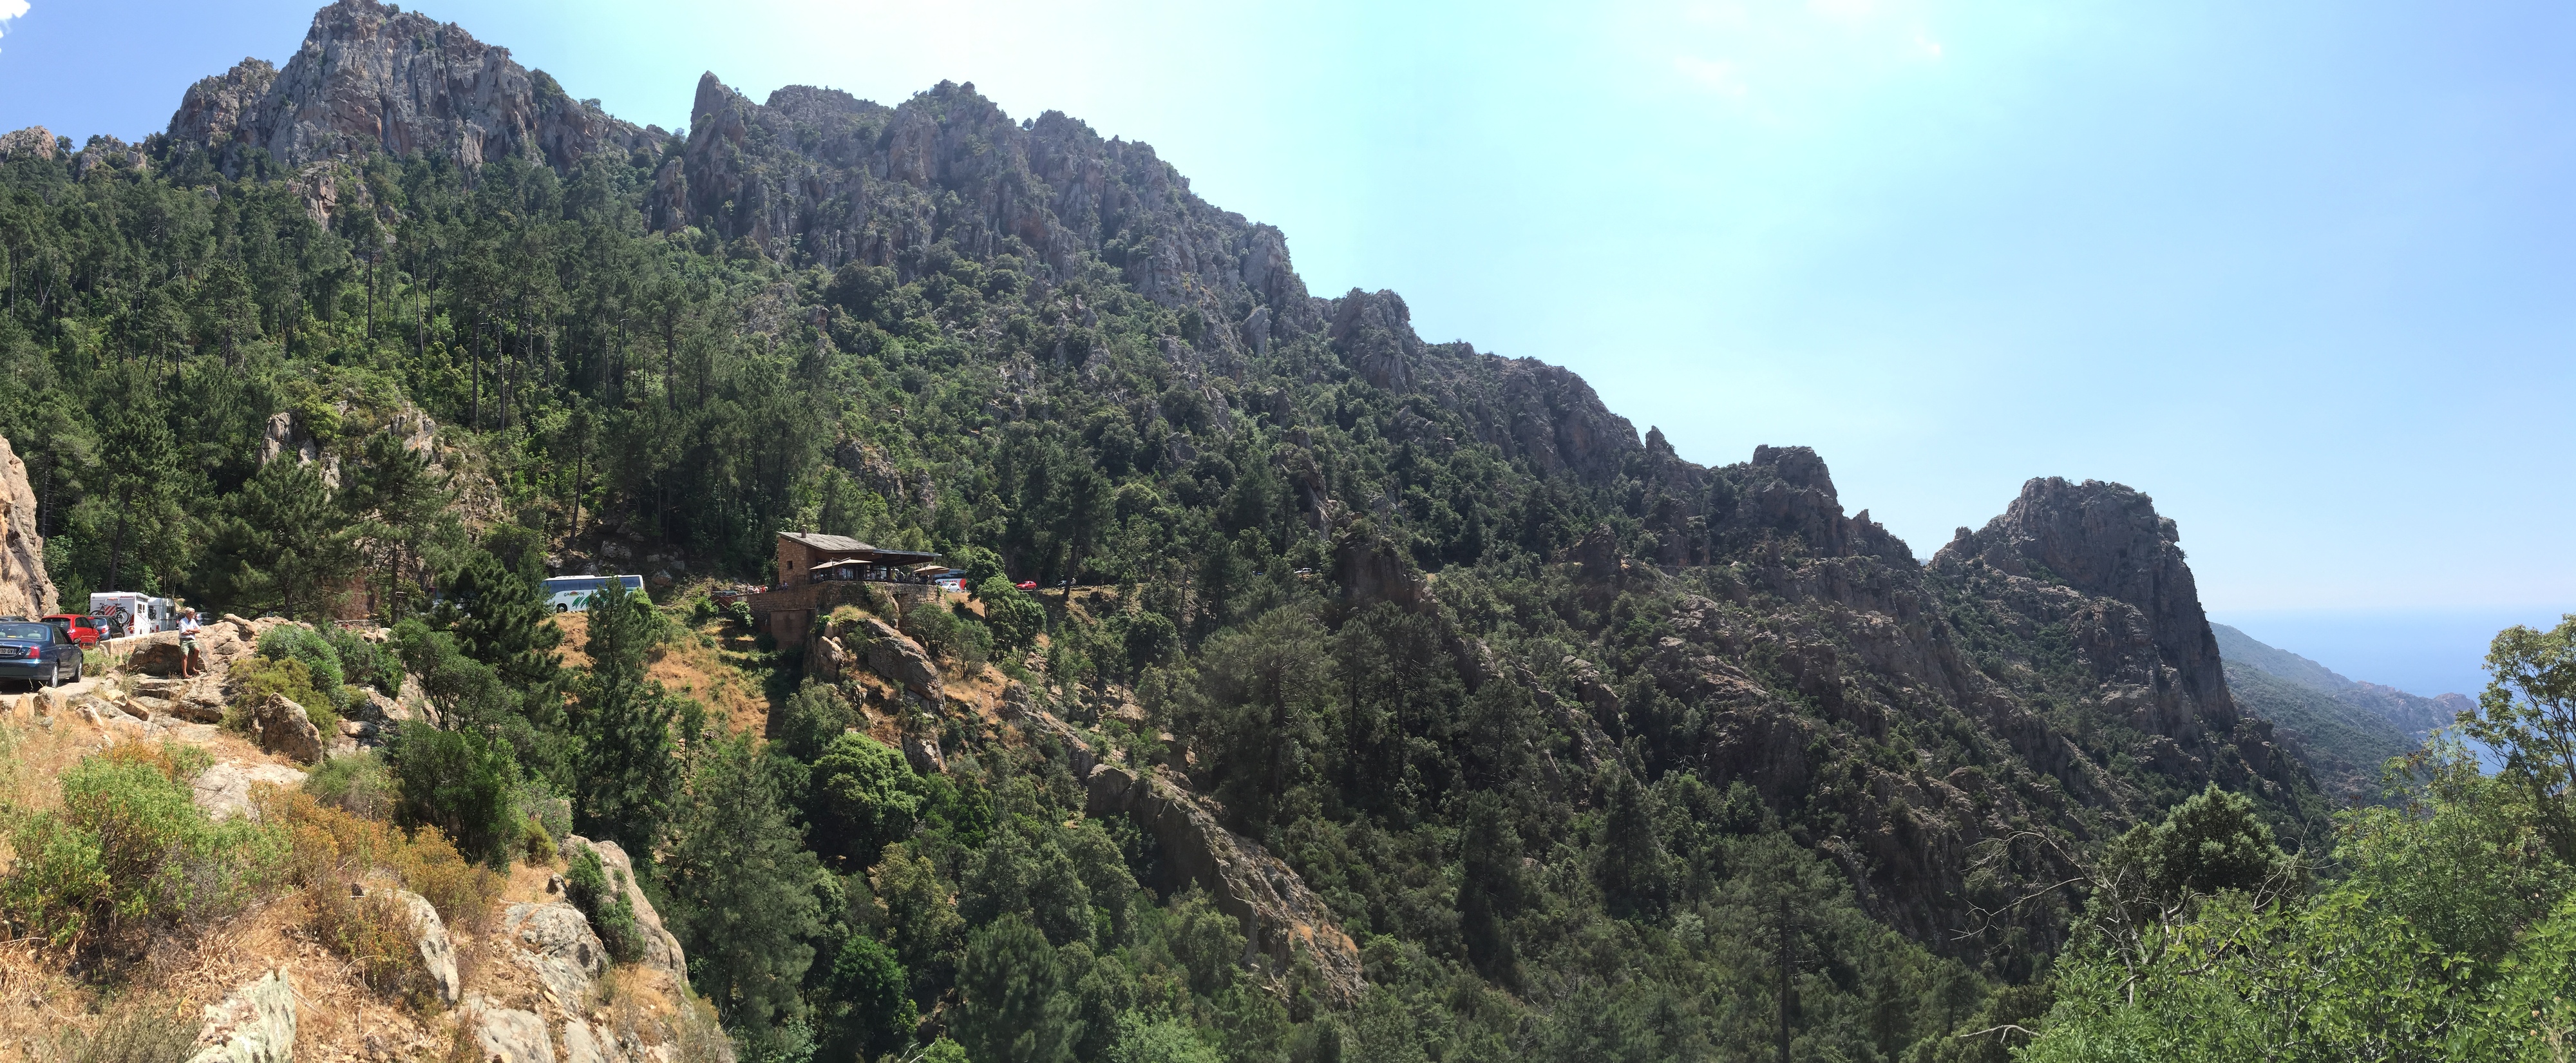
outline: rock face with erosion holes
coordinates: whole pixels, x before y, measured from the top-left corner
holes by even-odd
[[[435,907],[419,894],[396,889],[392,895],[408,914],[417,949],[440,1001],[449,1006],[458,1002],[461,985],[457,961],[452,942]]]
[[[24,464],[6,439],[0,437],[0,615],[35,617],[57,612],[58,594],[44,567],[44,543],[38,532],[36,502]]]
[[[282,970],[273,970],[261,978],[239,988],[219,1002],[205,1008],[205,1023],[197,1040],[197,1050],[188,1063],[290,1063],[294,1056],[297,1025],[295,993]]]

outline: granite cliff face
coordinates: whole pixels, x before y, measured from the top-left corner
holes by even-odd
[[[58,611],[57,590],[45,570],[43,538],[39,534],[35,499],[25,465],[5,438],[0,438],[0,614],[33,618]]]
[[[2060,584],[2083,595],[2128,606],[2134,616],[2107,607],[2099,612],[2096,630],[2104,639],[2144,637],[2154,650],[2155,662],[2133,677],[2155,697],[2157,731],[2173,737],[2232,731],[2239,718],[2226,686],[2217,644],[2202,608],[2172,520],[2156,515],[2150,497],[2121,485],[2088,480],[2079,485],[2050,476],[2029,481],[2006,512],[1975,533],[1964,529],[1933,558],[1933,565],[1953,572],[1980,566],[2005,577]]]
[[[459,27],[368,0],[342,0],[319,11],[301,48],[281,69],[259,59],[246,59],[227,73],[202,80],[188,90],[165,135],[174,150],[210,152],[224,171],[237,174],[249,149],[261,149],[287,167],[381,151],[397,157],[418,153],[444,155],[468,167],[520,152],[563,170],[604,151],[622,153],[656,148],[666,134],[610,118],[592,101],[574,101],[550,76],[518,65],[506,49],[483,44]]]

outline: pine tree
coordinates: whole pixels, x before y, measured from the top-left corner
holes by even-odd
[[[1071,1047],[1081,1031],[1059,957],[1042,932],[1022,914],[1004,915],[971,938],[958,970],[958,986],[965,1000],[952,1032],[971,1058],[983,1063],[1060,1063],[1072,1059]]]
[[[425,544],[453,497],[442,474],[431,466],[427,454],[409,449],[401,438],[388,431],[371,437],[342,501],[352,515],[364,521],[362,533],[370,543],[382,614],[391,622],[411,613],[423,595],[418,573]]]
[[[646,655],[659,637],[659,621],[648,599],[613,583],[593,599],[585,651],[592,664],[577,686],[579,702],[572,721],[578,748],[575,760],[576,808],[583,828],[616,839],[631,852],[648,854],[657,850],[664,821],[679,787],[681,771],[671,727],[679,706],[660,684],[645,678]]]
[[[326,616],[340,586],[354,569],[357,559],[353,534],[325,483],[309,464],[281,455],[254,474],[237,500],[238,526],[248,531],[240,585],[254,600],[275,604],[281,614],[296,620]]]
[[[763,1031],[799,1015],[802,1005],[798,987],[814,957],[810,939],[821,932],[820,906],[812,888],[822,870],[812,854],[802,847],[802,836],[785,801],[772,759],[755,748],[749,735],[712,745],[700,755],[664,866],[685,948],[692,961],[692,982],[735,1027]]]
[[[556,653],[563,632],[552,622],[536,584],[507,565],[489,550],[478,550],[447,582],[436,622],[454,634],[460,649],[471,658],[496,668],[505,680],[529,692],[554,687],[560,667]]]

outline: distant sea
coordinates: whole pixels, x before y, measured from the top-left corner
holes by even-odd
[[[2442,611],[2213,611],[2210,619],[2236,627],[2261,642],[2312,659],[2351,679],[2381,684],[2427,697],[2454,692],[2476,698],[2488,681],[2481,665],[2495,633],[2516,623],[2546,630],[2559,622],[2561,612],[2576,612],[2576,602],[2563,609],[2497,609]]]

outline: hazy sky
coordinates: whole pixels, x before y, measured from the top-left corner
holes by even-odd
[[[1107,134],[1150,142],[1216,204],[1282,227],[1313,291],[1396,288],[1424,336],[1573,366],[1640,429],[1659,424],[1686,458],[1740,461],[1759,443],[1817,446],[1851,509],[1868,509],[1927,557],[1959,525],[1983,524],[2033,475],[2113,479],[2147,491],[2176,519],[2212,613],[2355,676],[2431,690],[2471,686],[2481,627],[2576,609],[2569,465],[2576,315],[2576,9],[2559,4],[1924,2],[1314,5],[573,2],[447,0],[423,5],[631,120],[681,126],[702,69],[753,95],[803,81],[892,103],[943,78],[970,82],[1018,117],[1060,108]],[[136,137],[164,126],[187,83],[251,54],[282,62],[301,40],[313,3],[2,1],[0,124]]]

